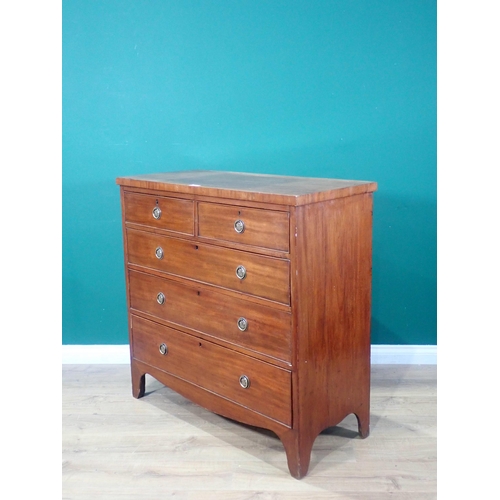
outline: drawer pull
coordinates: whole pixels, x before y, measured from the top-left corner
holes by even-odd
[[[166,355],[168,352],[168,348],[166,344],[165,343],[161,343],[159,347],[159,351],[162,355]]]
[[[158,304],[163,305],[165,301],[165,295],[161,292],[159,292],[156,297]]]
[[[244,317],[240,317],[237,322],[237,325],[240,331],[246,331],[248,327],[248,322]]]
[[[157,247],[155,251],[155,253],[156,257],[160,260],[163,259],[164,253],[162,248],[161,247]]]
[[[234,223],[234,228],[237,233],[243,233],[245,229],[245,225],[243,221],[241,220],[236,220]]]
[[[239,382],[242,388],[247,389],[249,388],[250,384],[250,379],[245,375],[241,375],[239,379]]]
[[[244,266],[240,265],[236,268],[236,274],[239,279],[242,280],[246,277],[246,270]]]
[[[154,206],[156,207],[152,210],[152,214],[154,218],[154,219],[159,220],[161,217],[162,212],[160,208],[158,206]]]

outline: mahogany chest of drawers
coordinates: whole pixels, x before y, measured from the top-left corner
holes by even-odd
[[[321,431],[342,421],[349,413],[355,413],[362,438],[369,434],[370,370],[370,323],[372,228],[372,199],[377,183],[370,182],[207,171],[186,171],[117,178],[121,193],[133,397],[144,396],[146,373],[204,408],[235,420],[274,431],[283,442],[291,474],[298,479],[307,474],[313,442]]]

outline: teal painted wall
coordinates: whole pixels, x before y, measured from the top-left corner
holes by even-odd
[[[189,169],[215,169],[378,181],[379,187],[374,199],[372,342],[376,344],[436,344],[436,0],[229,1],[63,0],[63,344],[121,344],[128,343],[119,190],[115,183],[116,176]]]

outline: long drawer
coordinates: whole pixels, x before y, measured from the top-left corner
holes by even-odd
[[[199,244],[189,241],[128,229],[127,234],[128,256],[130,264],[134,264],[242,292],[286,304],[290,304],[290,288],[289,261],[285,259],[275,258],[232,249],[224,248],[206,244]]]
[[[195,337],[141,318],[132,316],[132,352],[134,358],[180,378],[285,424],[291,427],[291,372]]]
[[[193,329],[251,350],[289,362],[291,358],[291,314],[286,312],[250,302],[244,299],[235,298],[212,290],[201,289],[194,285],[184,285],[168,279],[130,270],[129,275],[130,297],[130,306],[133,310],[142,311],[167,321]]]

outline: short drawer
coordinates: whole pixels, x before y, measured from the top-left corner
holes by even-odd
[[[221,396],[285,424],[291,427],[291,372],[195,337],[135,316],[132,319],[132,352],[134,358]]]
[[[289,260],[265,256],[243,251],[225,248],[207,244],[199,244],[188,241],[146,232],[128,229],[127,234],[128,255],[129,263],[155,269],[183,277],[219,286],[286,304],[290,302],[290,289]]]
[[[198,207],[199,229],[199,236],[219,240],[223,240],[288,252],[289,248],[289,213],[285,212],[209,203],[199,202]]]
[[[244,299],[235,298],[215,291],[203,289],[178,283],[172,280],[130,270],[129,279],[130,307],[134,310],[145,312],[167,321],[195,330],[251,350],[279,359],[290,362],[291,358],[291,314],[286,312],[250,302]]]
[[[194,202],[190,200],[149,195],[129,192],[124,192],[125,218],[125,222],[186,234],[194,235]]]

